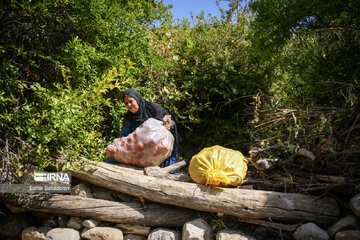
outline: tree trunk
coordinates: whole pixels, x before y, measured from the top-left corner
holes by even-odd
[[[62,214],[105,221],[109,222],[151,226],[170,226],[181,227],[186,222],[192,220],[197,217],[196,211],[172,206],[154,203],[148,203],[144,211],[143,206],[141,203],[127,203],[81,197],[69,195],[49,194],[37,194],[16,196],[8,194],[1,194],[0,199],[6,203],[32,211],[36,211],[57,214]]]
[[[153,201],[203,211],[214,212],[218,212],[243,218],[250,218],[254,219],[269,218],[276,220],[301,221],[312,221],[322,223],[333,222],[339,215],[339,209],[334,199],[328,198],[318,198],[313,196],[291,193],[285,193],[266,191],[231,188],[209,187],[193,183],[180,182],[142,175],[135,171],[131,171],[127,168],[122,166],[104,163],[98,163],[97,167],[91,164],[85,166],[90,171],[72,171],[72,176],[78,178],[96,185]]]

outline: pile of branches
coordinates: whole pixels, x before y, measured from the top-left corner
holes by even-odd
[[[260,153],[259,158],[268,159],[266,167],[259,164],[254,164],[254,173],[260,173],[262,180],[255,178],[248,182],[259,187],[274,190],[297,192],[327,193],[338,186],[343,184],[358,185],[360,177],[360,164],[358,160],[360,155],[360,104],[347,108],[325,107],[310,107],[306,109],[281,105],[271,97],[256,95],[254,104],[248,107],[247,114],[253,116],[253,120],[250,125],[249,132],[253,146],[251,151]]]

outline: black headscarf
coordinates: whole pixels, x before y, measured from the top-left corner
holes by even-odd
[[[137,127],[139,126],[148,119],[150,118],[154,118],[158,120],[162,121],[164,116],[169,114],[168,113],[168,112],[158,104],[156,103],[145,100],[140,94],[139,92],[134,89],[127,89],[123,94],[123,103],[124,101],[126,96],[130,96],[136,100],[139,106],[139,108],[137,112],[136,113],[132,113],[128,110],[124,117],[130,121],[134,121]],[[179,139],[176,125],[175,123],[171,131],[174,137],[174,146],[173,151],[176,155],[177,159],[178,157],[178,143]]]

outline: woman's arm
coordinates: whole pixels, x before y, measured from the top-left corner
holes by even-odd
[[[165,121],[163,124],[167,130],[171,130],[174,124],[173,120],[169,119],[170,120]]]
[[[121,137],[126,137],[136,129],[136,124],[129,120],[125,119],[123,121],[121,133]]]

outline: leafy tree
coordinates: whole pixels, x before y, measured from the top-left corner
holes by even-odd
[[[61,156],[69,159],[82,156],[96,160],[103,158],[102,150],[108,138],[117,131],[111,124],[105,124],[106,119],[113,118],[120,121],[124,109],[120,108],[110,111],[116,105],[115,90],[136,85],[138,77],[141,73],[141,68],[133,65],[141,66],[145,64],[149,46],[147,40],[149,29],[158,21],[166,17],[166,8],[162,3],[145,0],[125,1],[82,0],[78,1],[67,0],[45,1],[2,1],[0,12],[1,31],[0,44],[1,63],[0,68],[0,94],[1,124],[0,133],[4,138],[1,145],[8,150],[8,156],[15,156],[22,161],[29,158],[45,167],[51,158]]]
[[[287,97],[291,95],[292,101],[303,101],[303,103],[313,103],[322,105],[343,106],[347,104],[353,105],[358,101],[357,96],[359,92],[358,84],[359,74],[359,62],[352,59],[359,59],[360,50],[358,38],[360,33],[359,28],[359,2],[350,0],[346,1],[311,1],[305,0],[295,1],[260,0],[250,2],[250,8],[254,13],[254,23],[255,35],[259,46],[263,46],[266,51],[280,56],[277,60],[278,67],[279,81],[274,81],[276,85],[281,85],[285,88],[277,89],[278,92],[284,91]],[[293,94],[294,89],[298,90],[298,94]]]
[[[256,102],[254,110],[254,119],[250,133],[259,143],[271,145],[276,143],[283,147],[287,153],[296,153],[301,147],[314,151],[317,155],[317,167],[329,168],[336,174],[345,169],[339,169],[338,155],[342,157],[342,162],[349,157],[355,157],[354,153],[346,156],[334,152],[340,152],[358,148],[358,131],[347,130],[357,122],[359,107],[359,55],[360,51],[359,40],[359,1],[309,1],[305,0],[297,1],[256,0],[250,1],[249,8],[253,14],[254,20],[251,24],[254,31],[254,42],[262,55],[274,64],[274,70],[270,76],[272,85],[267,95],[262,95]],[[349,176],[358,174],[349,169]],[[327,143],[327,148],[323,147]]]
[[[195,144],[200,148],[206,145],[220,144],[232,147],[248,148],[247,144],[243,145],[246,138],[244,134],[245,119],[239,115],[243,115],[245,106],[242,101],[246,95],[250,99],[261,89],[265,91],[270,85],[266,78],[271,66],[266,64],[260,66],[258,56],[250,41],[252,33],[249,28],[249,19],[240,9],[233,13],[231,18],[218,19],[211,16],[207,18],[200,14],[194,18],[192,24],[186,19],[174,25],[169,25],[155,30],[153,39],[150,43],[155,52],[160,56],[156,59],[166,58],[165,64],[152,67],[154,79],[162,84],[156,84],[152,86],[165,86],[155,90],[165,97],[162,101],[167,103],[172,112],[178,117],[178,121],[188,129],[182,129],[183,134],[184,142]],[[234,23],[232,19],[237,19]]]

